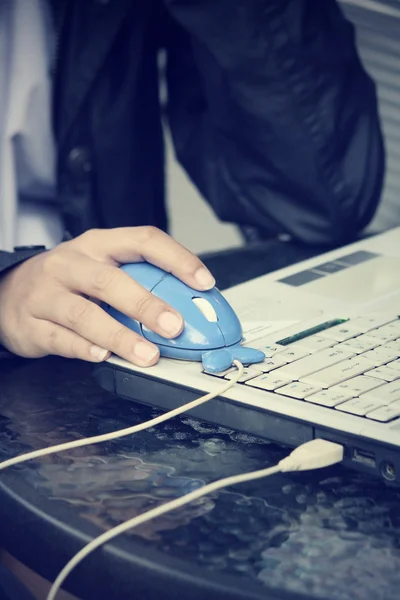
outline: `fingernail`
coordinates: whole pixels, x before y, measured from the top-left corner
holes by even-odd
[[[214,278],[211,274],[206,268],[202,267],[196,271],[195,276],[196,281],[201,288],[207,290],[208,290],[215,286],[216,282]]]
[[[170,336],[174,336],[178,334],[182,328],[182,318],[174,313],[169,311],[165,311],[159,315],[158,320],[158,324],[160,328],[162,328],[165,333]]]
[[[100,362],[104,360],[106,357],[109,351],[103,348],[93,345],[90,349],[90,354],[93,359]]]
[[[135,347],[134,350],[135,355],[142,361],[147,364],[153,361],[156,356],[158,356],[158,348],[144,342],[138,342]]]

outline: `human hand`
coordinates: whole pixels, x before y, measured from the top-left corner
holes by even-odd
[[[137,227],[105,230],[92,230],[51,250],[33,257],[5,274],[0,281],[0,343],[9,350],[24,357],[40,357],[51,354],[97,362],[105,360],[111,352],[139,366],[150,366],[159,360],[159,350],[156,346],[116,321],[98,305],[98,301],[108,304],[166,338],[173,338],[181,333],[184,325],[182,315],[146,290],[120,269],[119,264],[146,261],[172,273],[196,290],[207,290],[216,285],[212,275],[198,258],[163,232],[153,227]]]

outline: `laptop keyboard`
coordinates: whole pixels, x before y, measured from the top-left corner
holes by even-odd
[[[318,326],[300,331],[289,337],[281,340],[261,339],[253,341],[249,346],[262,350],[266,355],[265,361],[245,369],[240,384],[274,393],[279,396],[319,405],[375,421],[386,423],[400,418],[400,318],[395,316],[371,315],[350,319],[341,319],[324,322]],[[228,379],[233,378],[234,368],[223,373],[211,375]]]

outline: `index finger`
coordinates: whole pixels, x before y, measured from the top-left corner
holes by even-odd
[[[97,261],[85,255],[69,253],[65,258],[64,264],[59,273],[58,278],[67,289],[99,300],[111,306],[125,315],[140,322],[163,337],[172,338],[177,336],[182,330],[184,325],[182,316],[172,307],[143,287],[120,269],[115,266],[102,262]]]
[[[94,230],[87,232],[81,236],[80,241],[81,248],[90,256],[98,260],[123,264],[125,263],[147,261],[173,274],[187,284],[198,290],[208,290],[215,286],[215,279],[201,260],[186,248],[162,231],[153,227],[133,227],[131,228],[120,228],[105,230]]]

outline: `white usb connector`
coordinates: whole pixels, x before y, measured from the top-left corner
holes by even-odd
[[[289,456],[283,459],[276,465],[252,472],[239,474],[210,483],[185,495],[165,503],[114,527],[91,541],[78,552],[64,567],[54,582],[46,600],[55,600],[57,594],[65,580],[77,565],[96,549],[123,533],[151,520],[225,487],[267,477],[280,472],[312,470],[330,466],[343,460],[344,449],[341,445],[321,439],[317,439],[305,443],[293,450]],[[0,471],[9,467],[48,455],[80,447],[121,438],[155,426],[205,403],[225,392],[241,379],[243,372],[243,365],[235,360],[237,371],[231,380],[225,383],[220,389],[150,420],[118,431],[114,431],[89,438],[81,439],[47,448],[37,450],[0,462]]]
[[[293,450],[291,454],[279,462],[279,470],[282,472],[312,470],[331,466],[342,461],[344,453],[344,449],[342,445],[322,439],[315,439],[305,443]]]
[[[185,495],[158,506],[119,525],[105,532],[82,548],[67,564],[56,579],[46,600],[55,600],[56,595],[65,580],[74,568],[91,553],[96,549],[123,533],[131,529],[185,505],[206,495],[229,486],[267,477],[280,472],[309,470],[327,467],[339,462],[343,459],[344,449],[341,445],[321,439],[317,439],[305,443],[297,448],[286,458],[280,461],[277,465],[257,471],[232,476],[208,484]]]

